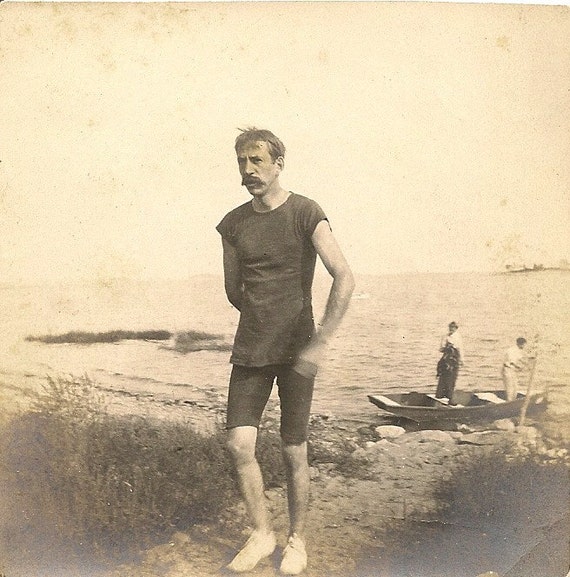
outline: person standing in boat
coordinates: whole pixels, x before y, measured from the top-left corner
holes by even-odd
[[[439,351],[443,354],[437,365],[437,371],[438,383],[436,391],[436,398],[449,398],[449,404],[453,404],[452,398],[458,374],[459,368],[463,363],[463,346],[462,335],[460,334],[458,324],[453,320],[448,326],[448,332],[442,337]]]
[[[502,373],[503,383],[506,394],[507,401],[513,400],[517,397],[518,385],[518,372],[524,368],[524,352],[527,342],[523,336],[516,339],[516,344],[510,347],[506,352],[502,368]]]

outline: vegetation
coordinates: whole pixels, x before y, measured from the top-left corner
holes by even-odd
[[[203,436],[185,424],[139,418],[114,416],[106,410],[105,401],[89,378],[48,379],[42,392],[37,396],[32,411],[3,425],[0,435],[0,494],[11,496],[3,504],[0,549],[16,551],[22,564],[40,563],[45,570],[46,559],[78,559],[78,564],[124,561],[135,557],[137,552],[170,538],[174,530],[188,531],[193,525],[214,523],[231,529],[231,511],[238,498],[235,474],[226,449],[224,432]],[[481,551],[489,562],[505,553],[500,548],[510,527],[520,530],[531,522],[549,528],[553,519],[567,518],[570,468],[563,456],[543,447],[523,453],[518,449],[505,447],[500,451],[491,451],[453,464],[432,494],[439,506],[438,521],[421,524],[410,510],[410,518],[380,527],[382,547],[370,551],[370,575],[377,560],[389,558],[410,575],[441,576],[441,560],[435,552],[444,554],[452,575],[467,574],[465,550]],[[363,473],[346,459],[355,447],[344,431],[338,431],[338,438],[322,434],[326,423],[314,422],[311,429],[310,464],[332,464],[344,476],[364,477]],[[277,430],[278,418],[267,417],[258,447],[260,462],[267,487],[284,486],[284,473]],[[433,573],[425,556],[426,546],[433,554]],[[475,558],[471,574],[478,574],[482,564]],[[486,533],[476,534],[472,527],[489,527]],[[497,551],[486,549],[491,541],[497,545]],[[422,559],[422,567],[413,566]]]
[[[489,450],[475,461],[460,464],[451,472],[450,479],[435,491],[435,497],[441,508],[441,514],[446,521],[485,520],[490,523],[497,519],[502,523],[510,523],[515,526],[559,508],[561,515],[568,513],[569,475],[570,469],[564,459],[553,460],[542,450],[527,450],[523,453],[513,448],[512,450]]]
[[[422,523],[416,518],[393,522],[382,537],[384,545],[376,551],[371,552],[371,564],[383,558],[390,558],[392,565],[398,567],[402,575],[421,575],[425,577],[442,577],[442,565],[446,566],[446,575],[475,575],[491,569],[505,577],[534,577],[539,574],[548,577],[562,575],[567,569],[567,545],[569,514],[570,468],[566,458],[554,459],[540,448],[522,452],[514,446],[501,449],[490,449],[474,458],[457,462],[434,490],[432,497],[439,506],[433,520]]]
[[[12,421],[1,434],[3,493],[19,495],[8,506],[14,509],[3,519],[3,535],[18,543],[22,553],[28,550],[29,540],[50,542],[50,552],[75,544],[82,553],[111,561],[125,558],[155,542],[169,538],[174,530],[184,530],[195,524],[216,521],[237,499],[235,474],[225,447],[225,434],[201,435],[184,424],[110,415],[90,379],[49,379],[35,402],[34,411]],[[259,448],[265,465],[264,472],[270,485],[279,484],[283,478],[283,469],[274,450],[279,440],[273,435],[264,435]]]
[[[36,341],[48,344],[80,344],[111,343],[118,342],[122,340],[168,340],[173,336],[170,332],[163,330],[131,331],[118,330],[103,332],[95,332],[73,331],[57,335],[50,335],[30,336],[26,337],[26,341]]]
[[[222,335],[193,330],[174,334],[165,330],[128,331],[124,330],[113,330],[115,331],[99,332],[71,331],[63,334],[49,335],[27,336],[25,340],[32,342],[40,342],[46,344],[77,344],[84,345],[100,343],[115,343],[124,340],[167,341],[174,337],[174,343],[171,348],[177,352],[185,354],[202,350],[229,351],[233,347]]]

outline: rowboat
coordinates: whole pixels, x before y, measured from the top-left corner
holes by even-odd
[[[374,394],[368,395],[369,401],[380,408],[394,415],[420,423],[455,422],[459,423],[478,422],[488,422],[500,419],[515,417],[520,414],[527,396],[522,392],[518,392],[516,400],[506,401],[505,391],[480,391],[476,392],[454,391],[452,403],[446,398],[437,398],[432,393],[414,392],[395,394]],[[532,414],[544,410],[547,405],[546,393],[534,393],[529,396],[526,414]]]

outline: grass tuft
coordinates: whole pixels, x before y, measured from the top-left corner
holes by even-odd
[[[3,489],[17,496],[7,505],[13,509],[3,520],[2,540],[5,535],[20,543],[22,552],[33,549],[29,539],[52,543],[51,552],[73,543],[81,546],[82,554],[99,555],[101,559],[118,560],[169,536],[175,529],[184,530],[197,523],[215,521],[222,511],[235,503],[237,498],[235,474],[225,447],[225,433],[204,436],[184,424],[109,415],[92,382],[88,379],[50,379],[34,403],[34,411],[11,421],[1,435]]]
[[[570,468],[565,460],[553,461],[538,448],[522,453],[514,446],[494,449],[457,461],[440,481],[428,500],[435,499],[438,509],[434,518],[427,522],[419,522],[416,513],[410,510],[411,517],[400,521],[393,521],[382,529],[383,546],[369,550],[368,561],[362,564],[363,575],[374,566],[375,572],[386,559],[404,575],[419,575],[433,577],[480,574],[491,569],[506,577],[527,577],[564,575],[568,566],[568,534],[570,483]]]
[[[515,447],[502,447],[488,450],[474,461],[458,463],[451,472],[449,480],[439,486],[433,494],[440,507],[441,516],[448,522],[466,523],[466,521],[491,523],[495,522],[506,523],[516,526],[525,523],[529,518],[537,519],[559,508],[561,516],[568,513],[568,507],[570,468],[565,460],[555,461],[549,459],[541,449],[527,449],[523,454]]]

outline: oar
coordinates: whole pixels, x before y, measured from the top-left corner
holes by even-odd
[[[537,362],[538,352],[537,347],[535,350],[535,354],[532,365],[528,384],[525,398],[521,409],[519,421],[519,426],[523,426],[526,417],[526,413],[529,407],[531,394],[533,389],[535,372]]]

